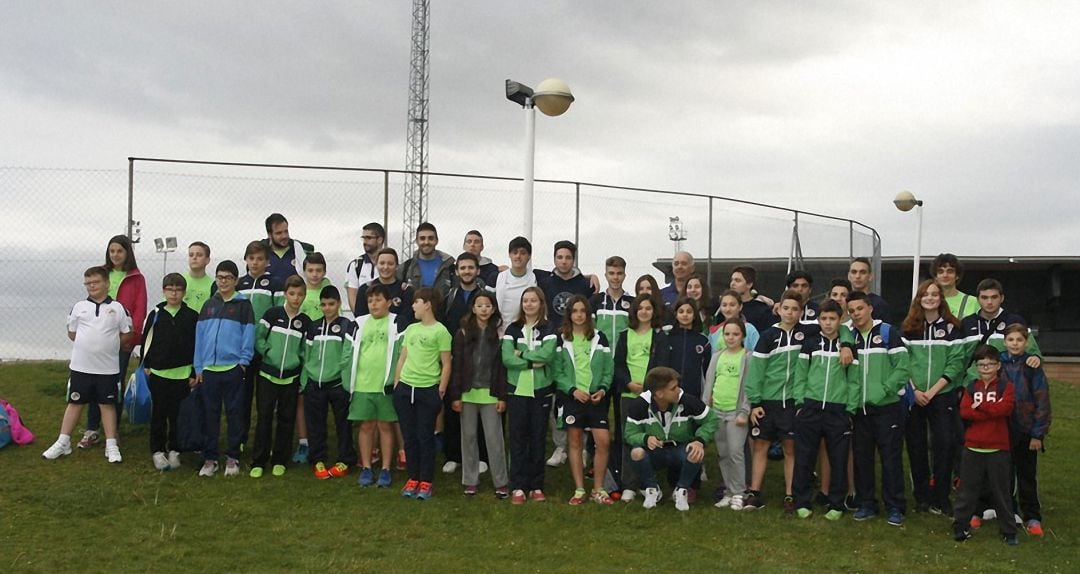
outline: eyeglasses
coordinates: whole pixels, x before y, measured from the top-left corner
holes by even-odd
[[[215,278],[217,281],[221,281],[225,282],[230,281],[236,281],[236,277],[232,275],[216,275]]]
[[[979,362],[975,365],[980,369],[990,369],[999,366],[999,362]]]

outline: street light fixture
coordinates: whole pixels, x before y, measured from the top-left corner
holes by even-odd
[[[155,251],[164,255],[163,266],[163,277],[166,273],[168,254],[177,250],[177,238],[173,236],[163,238],[159,237],[154,239]]]
[[[907,212],[917,208],[916,248],[914,253],[912,287],[912,298],[916,297],[919,281],[919,272],[922,232],[923,210],[923,201],[918,199],[909,191],[904,190],[897,194],[893,202],[898,209],[903,212]]]
[[[526,113],[526,123],[525,144],[526,148],[524,186],[524,209],[523,236],[531,240],[533,228],[534,172],[535,154],[535,107],[547,116],[558,116],[565,113],[574,99],[569,87],[564,81],[557,79],[547,79],[541,82],[535,90],[521,83],[507,79],[505,88],[507,99],[522,106]]]

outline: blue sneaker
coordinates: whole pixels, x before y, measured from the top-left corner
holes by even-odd
[[[371,468],[363,468],[360,473],[358,481],[358,485],[362,487],[367,487],[371,486],[374,482],[374,476],[373,472]]]
[[[293,462],[299,464],[306,464],[308,461],[308,444],[300,443],[297,448],[292,459]]]
[[[901,511],[897,508],[893,508],[889,510],[887,517],[887,524],[894,526],[901,526],[903,523],[903,515]]]
[[[877,512],[870,508],[859,508],[855,513],[853,517],[854,521],[863,521],[871,519],[877,517]]]
[[[392,482],[391,475],[389,469],[382,469],[379,474],[377,484],[377,488],[389,488]]]

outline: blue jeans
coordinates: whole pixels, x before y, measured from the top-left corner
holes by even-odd
[[[393,399],[404,441],[407,463],[407,475],[410,480],[417,480],[421,482],[433,482],[436,452],[434,435],[436,419],[442,406],[442,400],[439,395],[437,386],[427,387],[414,387],[404,382],[400,382],[393,392]]]
[[[663,469],[667,470],[669,481],[676,478],[676,488],[689,488],[699,474],[701,463],[693,463],[687,460],[686,444],[676,444],[678,445],[649,450],[645,448],[646,455],[641,461],[633,461],[634,469],[644,488],[657,488],[656,470]]]
[[[216,372],[207,370],[203,371],[202,396],[205,415],[205,425],[206,445],[203,452],[203,461],[216,461],[219,457],[218,441],[219,443],[221,413],[223,403],[227,422],[227,440],[226,457],[239,460],[240,454],[240,446],[244,432],[242,416],[242,405],[244,394],[243,370],[238,366],[228,371]]]

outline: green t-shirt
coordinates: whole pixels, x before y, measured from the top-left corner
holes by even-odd
[[[647,331],[643,334],[638,334],[634,329],[629,329],[624,334],[627,344],[627,357],[626,362],[629,370],[631,382],[643,383],[648,367],[650,357],[652,340],[652,330]],[[634,398],[639,394],[627,391],[623,393],[623,397]]]
[[[491,395],[490,389],[478,388],[474,388],[461,394],[461,401],[474,404],[493,404],[497,403],[498,399]]]
[[[950,310],[958,320],[970,315],[979,312],[980,306],[977,297],[958,291],[954,295],[946,298],[946,302]]]
[[[126,272],[122,270],[114,270],[109,271],[108,281],[109,279],[109,296],[115,299],[122,281],[126,275]]]
[[[534,373],[532,368],[526,368],[519,374],[514,392],[514,396],[529,397],[534,397],[535,392],[534,377]],[[527,347],[531,348],[533,340],[534,325],[523,325],[523,333]]]
[[[324,317],[320,305],[321,300],[320,297],[322,289],[327,286],[332,285],[329,279],[324,278],[320,285],[314,288],[306,284],[305,298],[300,307],[300,312],[306,315],[313,321],[318,321]]]
[[[718,358],[712,396],[712,406],[720,411],[728,412],[736,410],[738,401],[741,366],[746,350],[741,348],[735,353],[730,353],[723,351]]]
[[[572,342],[572,349],[574,358],[575,372],[575,388],[589,394],[592,381],[592,375],[590,361],[591,341],[586,339],[582,336],[575,336]]]
[[[360,351],[357,370],[357,378],[353,392],[382,393],[385,384],[389,325],[389,315],[381,318],[369,317],[364,324],[360,338]]]
[[[214,277],[208,274],[200,278],[194,278],[188,273],[183,274],[187,284],[184,298],[184,302],[194,310],[199,313],[204,304],[209,300],[214,282]]]
[[[404,348],[407,354],[406,360],[401,375],[401,380],[414,387],[423,388],[439,385],[442,368],[441,361],[441,352],[451,352],[452,336],[441,323],[426,325],[422,323],[414,323],[407,328],[404,333]]]
[[[292,383],[297,377],[296,375],[282,378],[273,376],[268,374],[264,372],[260,372],[259,375],[265,378],[272,383],[279,385],[287,385]]]

